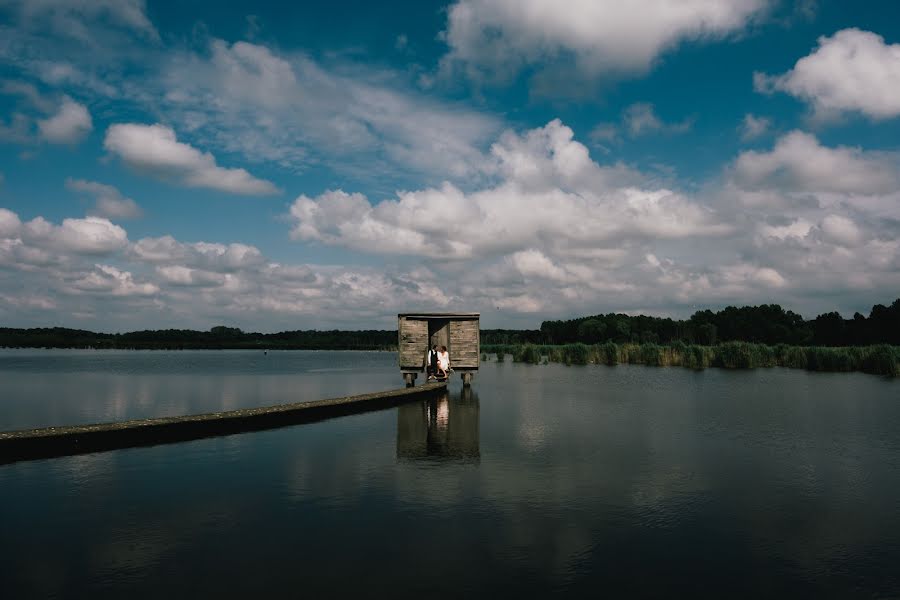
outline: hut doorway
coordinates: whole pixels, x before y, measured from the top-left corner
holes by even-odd
[[[450,352],[450,340],[449,329],[450,319],[430,319],[428,323],[429,333],[429,348],[434,345],[438,345],[439,350],[441,346],[446,346]]]

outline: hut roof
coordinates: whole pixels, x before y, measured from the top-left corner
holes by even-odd
[[[414,318],[438,318],[445,319],[462,318],[466,319],[479,318],[481,314],[476,312],[464,313],[439,313],[419,312],[417,313],[402,313],[398,314],[398,317]]]

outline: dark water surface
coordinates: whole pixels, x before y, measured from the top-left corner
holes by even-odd
[[[533,597],[556,592],[581,597],[900,597],[900,382],[859,374],[820,374],[781,369],[697,372],[676,368],[534,366],[485,363],[468,394],[454,381],[448,398],[278,430],[162,446],[0,466],[0,589],[3,597],[251,597],[263,594],[296,597]],[[158,352],[0,351],[0,430],[200,412],[323,398],[400,387],[395,354],[338,352]]]

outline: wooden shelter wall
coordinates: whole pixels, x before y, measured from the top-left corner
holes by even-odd
[[[479,369],[480,349],[479,345],[480,339],[479,320],[475,319],[450,320],[450,349],[451,367]]]
[[[428,321],[420,319],[414,319],[400,318],[398,322],[398,348],[400,368],[421,370],[423,366],[425,353],[427,349],[429,340]]]

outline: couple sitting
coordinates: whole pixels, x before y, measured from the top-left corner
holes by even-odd
[[[450,370],[450,365],[449,354],[446,346],[441,346],[433,345],[426,357],[426,371],[428,375],[428,380],[438,379],[446,379]]]

